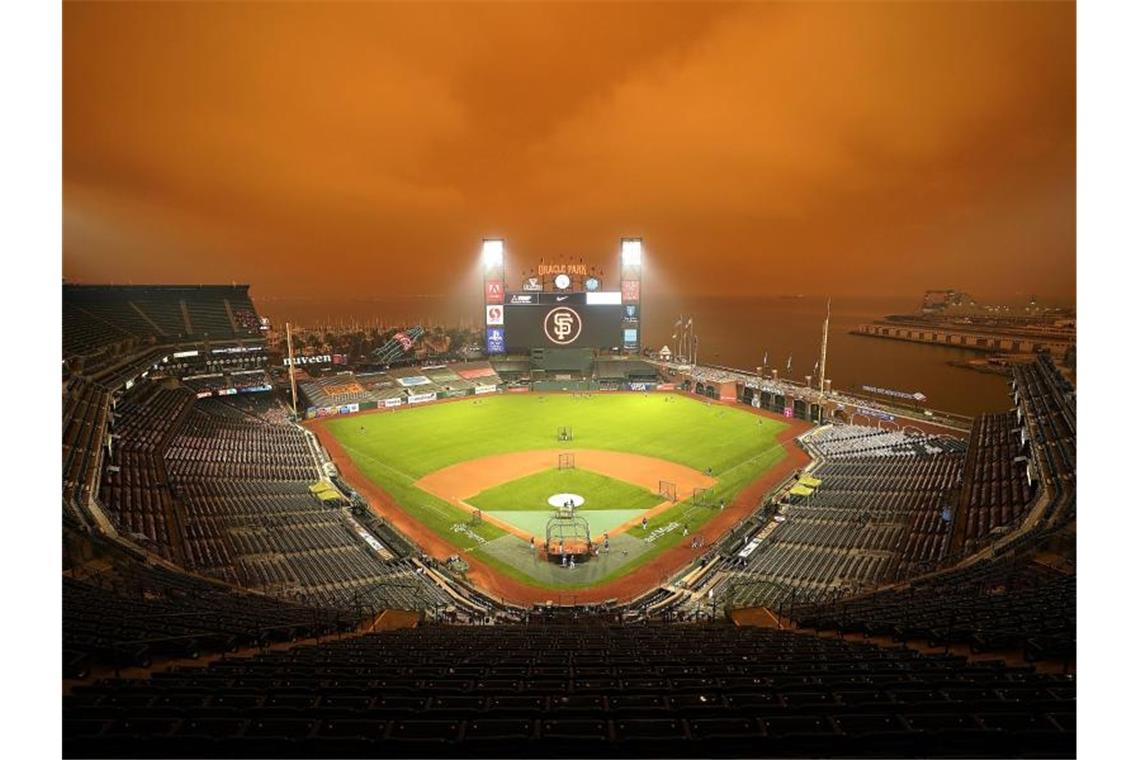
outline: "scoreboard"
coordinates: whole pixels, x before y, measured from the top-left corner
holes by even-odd
[[[486,353],[490,355],[509,353],[524,353],[533,348],[580,348],[636,354],[641,350],[641,243],[639,238],[622,238],[620,290],[615,283],[605,291],[600,275],[583,264],[571,262],[541,265],[522,281],[521,290],[508,290],[505,277],[503,240],[491,238],[483,240],[483,297]]]
[[[624,308],[620,301],[620,293],[547,293],[529,292],[508,294],[503,305],[502,322],[504,344],[507,351],[516,352],[538,347],[555,348],[589,348],[605,350],[621,349],[625,335],[622,328]],[[488,327],[492,326],[493,315],[488,315]]]

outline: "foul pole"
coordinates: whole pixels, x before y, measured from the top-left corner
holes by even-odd
[[[295,368],[292,339],[291,334],[291,324],[287,322],[286,325],[289,374],[292,397],[292,408],[294,417],[297,417],[297,390],[295,374]]]

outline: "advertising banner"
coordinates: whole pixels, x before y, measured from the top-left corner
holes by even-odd
[[[206,391],[201,391],[197,392],[196,397],[200,399],[203,398],[207,398],[212,396],[213,392],[209,390],[204,390]]]
[[[398,397],[393,398],[384,399],[383,404],[385,408],[392,408],[401,406],[402,402],[402,399]]]
[[[409,394],[408,399],[408,404],[415,404],[435,401],[437,397],[436,392],[430,392],[432,393]]]
[[[888,413],[875,409],[861,406],[856,408],[856,413],[888,421],[894,421],[895,417]]]
[[[794,406],[785,406],[784,411],[784,416],[787,418],[792,418],[794,415]]]
[[[540,278],[536,277],[528,277],[523,283],[522,287],[524,291],[542,291],[542,284]]]
[[[476,385],[473,392],[477,395],[481,395],[485,394],[494,393],[497,391],[497,386],[493,385]]]
[[[920,402],[926,400],[927,397],[922,392],[904,392],[875,386],[863,385],[862,390],[871,394],[880,395]]]
[[[486,331],[486,352],[489,354],[502,354],[506,352],[505,335],[505,330],[501,327],[488,327]]]
[[[266,392],[272,391],[272,386],[268,384],[262,385],[247,386],[237,390],[241,393]]]
[[[505,288],[502,280],[489,280],[485,282],[485,303],[490,304],[502,304],[504,300]]]
[[[217,396],[223,396],[236,395],[238,391],[236,388],[222,388],[217,390]]]
[[[360,411],[374,410],[374,409],[378,408],[378,403],[374,401],[368,401],[366,402],[361,402],[359,406]]]
[[[641,392],[655,390],[655,384],[646,382],[631,382],[629,385],[629,390]]]
[[[332,416],[337,413],[337,409],[334,407],[322,407],[317,409],[316,414],[317,417],[321,417]]]
[[[640,281],[636,280],[624,280],[622,283],[622,303],[639,303],[640,297]]]
[[[530,391],[530,387],[511,387],[506,389],[508,392],[517,393],[524,393]]]
[[[593,292],[587,293],[585,301],[587,305],[620,305],[622,301],[622,293],[615,291],[604,291],[602,292]]]
[[[502,326],[504,323],[504,309],[502,305],[489,305],[485,307],[486,311],[486,324],[489,326]]]
[[[424,376],[409,376],[405,377],[396,378],[397,383],[405,387],[413,387],[432,383],[430,379]]]
[[[338,409],[338,414],[348,414],[355,413],[359,411],[359,403],[353,403],[351,404],[341,405]]]
[[[291,362],[289,358],[284,356],[282,366],[288,366],[291,364],[298,366],[316,364],[326,364],[332,362],[332,355],[319,355],[317,356],[295,356]]]
[[[656,390],[661,391],[673,391],[677,389],[674,383],[661,383],[656,386]]]

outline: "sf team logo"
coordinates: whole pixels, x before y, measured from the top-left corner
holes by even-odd
[[[558,307],[547,313],[544,322],[544,331],[550,341],[559,345],[567,345],[574,342],[580,335],[582,328],[582,320],[576,311],[568,307]]]

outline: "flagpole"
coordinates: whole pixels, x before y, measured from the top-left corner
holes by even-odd
[[[831,300],[829,296],[827,304],[827,310],[822,329],[822,335],[821,350],[819,366],[819,388],[821,396],[825,396],[825,386],[827,349],[831,304]]]

